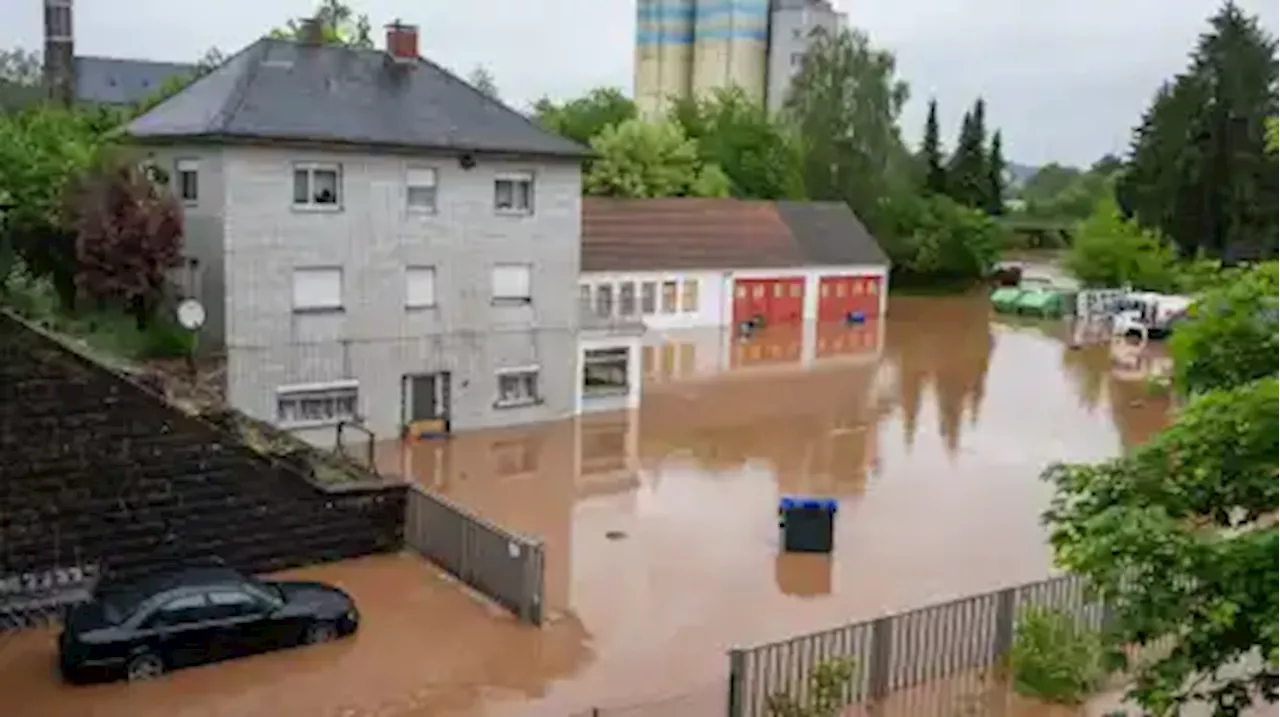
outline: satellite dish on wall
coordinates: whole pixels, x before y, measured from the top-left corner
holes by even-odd
[[[184,328],[191,331],[195,331],[202,327],[206,318],[206,313],[204,308],[200,302],[194,299],[184,299],[177,307],[176,312],[178,323]]]

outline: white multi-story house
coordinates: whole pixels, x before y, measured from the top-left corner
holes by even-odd
[[[638,373],[632,362],[639,340],[599,330],[582,338],[576,290],[581,232],[581,161],[587,150],[552,134],[417,54],[417,28],[396,23],[388,28],[385,51],[263,38],[126,127],[128,134],[171,174],[174,189],[186,206],[186,253],[208,318],[200,341],[227,354],[227,396],[232,406],[321,442],[332,439],[335,422],[359,419],[380,438],[556,419],[583,410],[584,357],[623,370],[622,380],[601,393],[633,405]]]

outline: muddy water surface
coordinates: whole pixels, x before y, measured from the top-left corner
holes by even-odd
[[[405,473],[502,524],[546,541],[549,625],[540,631],[523,627],[467,596],[407,555],[376,558],[310,569],[304,574],[340,582],[360,601],[367,625],[352,641],[180,673],[154,685],[64,689],[51,679],[51,638],[39,632],[19,636],[0,648],[0,694],[17,715],[273,715],[566,715],[590,707],[641,706],[608,714],[715,714],[724,691],[725,650],[1044,577],[1051,567],[1038,517],[1048,497],[1036,474],[1050,461],[1097,459],[1115,455],[1161,426],[1167,406],[1136,381],[1118,381],[1105,348],[1072,350],[1055,328],[992,323],[981,299],[895,299],[879,345],[852,342],[854,355],[800,368],[786,333],[729,348],[727,366],[751,366],[690,381],[652,381],[637,414],[601,416],[535,428],[460,435],[445,443],[416,443],[399,461]],[[837,548],[831,557],[777,555],[777,498],[797,493],[837,498]],[[698,362],[673,334],[672,366]]]

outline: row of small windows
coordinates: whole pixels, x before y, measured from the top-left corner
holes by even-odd
[[[342,165],[327,163],[300,163],[294,165],[293,174],[292,204],[295,208],[340,209],[342,205]],[[534,175],[529,172],[498,173],[494,180],[493,208],[497,214],[531,215],[534,210]],[[438,173],[434,167],[409,167],[405,173],[405,209],[410,212],[430,214],[437,211]],[[185,204],[191,205],[199,202],[199,161],[192,159],[178,159],[172,183],[174,192]]]
[[[295,268],[292,277],[292,306],[295,311],[341,311],[344,307],[344,273],[342,267],[328,266]],[[491,269],[491,297],[495,304],[527,304],[532,302],[531,283],[532,266],[528,264],[495,264]],[[406,266],[404,272],[405,309],[425,309],[437,306],[437,274],[435,266]]]
[[[699,281],[695,279],[687,279],[680,281],[673,280],[661,281],[630,281],[584,284],[579,286],[581,304],[602,318],[645,316],[662,314],[671,315],[679,313],[697,313],[699,305]]]
[[[316,385],[296,386],[280,386],[276,392],[276,415],[278,424],[293,427],[330,424],[342,421],[360,421],[359,402],[359,383],[353,379]],[[542,399],[539,388],[540,367],[535,366],[501,369],[496,372],[494,388],[495,394],[494,405],[498,408],[513,408],[540,403]]]

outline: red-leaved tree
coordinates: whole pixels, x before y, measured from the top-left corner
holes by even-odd
[[[75,279],[78,292],[100,304],[120,304],[134,317],[140,330],[144,329],[164,295],[168,270],[180,265],[183,235],[182,209],[165,187],[157,185],[146,168],[125,157],[112,157],[81,178],[72,198],[72,209],[76,231],[77,271]]]

